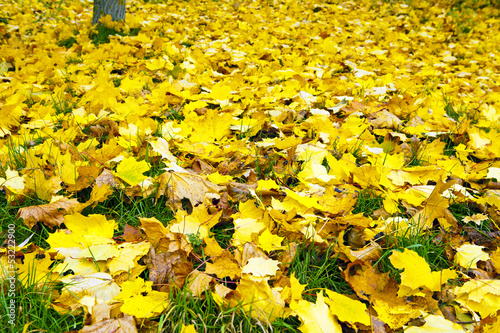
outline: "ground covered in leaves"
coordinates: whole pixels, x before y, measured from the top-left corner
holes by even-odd
[[[91,1],[2,0],[0,6],[0,163],[2,267],[1,323],[14,331],[81,332],[411,332],[498,332],[500,304],[500,94],[499,9],[489,1],[341,1],[128,1],[125,25],[104,18],[102,27],[91,27]],[[14,316],[7,307],[14,302]]]

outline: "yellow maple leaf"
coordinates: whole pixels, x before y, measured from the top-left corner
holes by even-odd
[[[23,103],[26,98],[21,91],[12,94],[8,94],[11,95],[5,99],[5,101],[0,108],[0,137],[3,137],[11,133],[10,130],[13,126],[19,126],[19,120],[23,114]]]
[[[466,306],[480,314],[482,318],[485,318],[492,314],[497,313],[500,309],[500,280],[477,279],[467,281],[462,287],[456,287],[453,291],[456,296],[455,301],[462,305]]]
[[[194,324],[193,324],[186,326],[183,324],[182,323],[181,333],[197,333],[196,329]]]
[[[92,259],[82,259],[78,258],[78,255],[81,250],[82,249],[78,247],[70,248],[69,247],[65,248],[59,247],[61,248],[53,248],[53,250],[57,250],[58,255],[61,255],[65,257],[63,262],[58,265],[54,268],[54,272],[62,274],[71,270],[76,274],[84,275],[88,275],[100,272],[104,272],[107,270],[105,261],[96,261]]]
[[[140,217],[139,219],[141,224],[141,229],[143,230],[152,246],[157,250],[159,246],[159,243],[165,236],[170,230],[164,226],[162,222],[155,218],[154,217],[150,218],[144,218]]]
[[[117,249],[115,244],[97,244],[88,247],[84,249],[79,253],[78,257],[81,258],[100,261],[105,261],[111,258],[115,257],[119,254],[119,250]]]
[[[68,230],[62,230],[60,229],[55,232],[50,234],[46,241],[50,245],[52,249],[67,248],[77,248],[79,253],[84,247],[83,243],[84,239],[83,235],[73,234],[66,231]]]
[[[168,306],[169,294],[152,290],[152,281],[148,281],[146,282],[139,278],[134,281],[126,281],[122,284],[122,288],[120,293],[115,298],[124,302],[120,309],[124,313],[140,318],[150,318],[158,315],[164,311]]]
[[[433,333],[431,332],[438,333],[462,333],[467,332],[458,324],[450,321],[441,316],[429,314],[429,315],[424,316],[425,324],[421,326],[410,326],[405,329],[405,333],[424,333],[428,332]]]
[[[483,107],[481,111],[481,113],[487,120],[487,126],[491,126],[491,124],[497,124],[499,119],[500,119],[500,112],[496,110],[494,106],[492,105],[488,105],[484,107]]]
[[[206,107],[208,104],[207,102],[203,101],[193,101],[186,103],[183,108],[187,111],[189,112],[192,111]]]
[[[370,315],[368,314],[366,305],[359,301],[348,297],[349,296],[343,295],[326,289],[327,297],[325,301],[330,307],[332,313],[336,316],[338,320],[345,322],[354,323],[360,323],[368,326],[371,325]]]
[[[247,201],[239,203],[239,213],[233,215],[232,217],[235,218],[244,218],[261,219],[263,216],[265,211],[264,210],[261,206],[256,205],[256,200],[247,200]]]
[[[142,174],[150,169],[150,168],[147,162],[143,161],[138,161],[133,157],[127,157],[120,162],[117,167],[115,175],[130,185],[132,186],[136,186],[148,178]]]
[[[478,150],[491,143],[491,141],[488,137],[487,133],[486,133],[475,128],[471,128],[468,132],[469,132],[470,140],[468,144],[469,147],[473,150]]]
[[[430,180],[437,182],[442,181],[446,178],[446,173],[444,170],[438,169],[433,166],[415,166],[417,167],[406,168],[402,170],[393,170],[389,171],[387,177],[392,181],[394,185],[401,186],[405,185],[406,182],[412,185],[419,184],[426,184]]]
[[[145,65],[148,70],[152,71],[156,71],[162,69],[173,70],[174,66],[169,60],[169,59],[164,56],[165,57],[161,58],[151,59],[145,62]]]
[[[473,214],[475,215],[463,217],[463,221],[466,223],[473,222],[479,226],[481,225],[481,222],[488,220],[488,216],[483,214]]]
[[[24,259],[22,264],[16,264],[16,268],[18,269],[19,279],[24,284],[37,283],[35,284],[42,283],[40,284],[46,283],[46,279],[49,278],[53,279],[56,276],[51,276],[52,271],[49,267],[53,265],[53,261],[51,260],[50,256],[46,254],[46,255],[40,258],[38,251],[33,252],[25,254]]]
[[[218,171],[216,172],[211,174],[207,176],[208,180],[217,185],[226,183],[230,182],[233,178],[232,176],[228,175],[221,175]]]
[[[121,80],[119,88],[122,91],[129,94],[134,94],[140,92],[143,88],[144,84],[146,83],[147,79],[145,76],[140,76],[132,78],[128,76],[127,76],[122,80]]]
[[[58,174],[62,180],[65,184],[76,184],[77,181],[79,177],[79,173],[77,167],[74,163],[71,162],[71,156],[67,154],[65,155],[66,159],[63,164],[59,166],[59,172]]]
[[[294,200],[299,204],[304,206],[308,208],[315,208],[322,211],[323,207],[318,203],[318,199],[314,197],[308,196],[298,193],[295,192],[288,189],[285,189],[286,195],[287,193],[287,198],[293,199]]]
[[[201,297],[204,292],[208,292],[210,288],[210,285],[215,279],[206,272],[202,272],[198,270],[193,270],[187,277],[188,282],[187,283],[187,287],[195,297]]]
[[[171,153],[169,147],[168,141],[162,138],[158,138],[155,141],[151,140],[148,141],[152,147],[155,152],[159,153],[162,157],[162,159],[166,159],[169,163],[177,164],[177,159]]]
[[[235,245],[243,244],[247,242],[251,242],[253,241],[252,237],[258,235],[266,226],[264,223],[252,218],[240,218],[234,220],[235,232],[233,236],[233,240]]]
[[[455,261],[461,266],[465,268],[477,268],[477,261],[487,261],[490,259],[487,253],[483,251],[484,247],[476,245],[470,244],[464,244],[455,250],[457,251],[455,257]]]
[[[221,255],[225,250],[221,247],[215,238],[216,237],[209,237],[204,239],[206,245],[205,250],[207,255],[213,257],[217,257]]]
[[[54,301],[57,304],[62,304],[70,306],[74,305],[76,303],[81,303],[85,296],[89,296],[94,298],[99,303],[109,302],[120,293],[120,288],[109,274],[101,272],[93,273],[94,274],[69,276],[60,280],[65,284],[59,298]]]
[[[242,269],[242,273],[246,273],[255,276],[259,277],[272,276],[276,275],[278,269],[279,261],[270,259],[263,259],[265,258],[250,258],[247,263]]]
[[[96,184],[92,189],[89,200],[84,204],[88,205],[92,205],[94,207],[96,206],[98,202],[102,202],[108,198],[113,192],[111,188],[108,184],[104,184],[98,185]]]
[[[213,263],[207,262],[205,272],[208,274],[213,274],[220,278],[231,277],[229,278],[234,279],[241,276],[241,269],[234,257],[230,252],[226,251],[219,256],[217,258],[213,259]]]
[[[192,205],[195,206],[203,202],[206,194],[211,193],[218,193],[224,188],[205,179],[201,176],[193,173],[185,172],[167,172],[160,175],[157,180],[158,184],[158,189],[156,199],[165,194],[168,197],[169,203],[173,208],[177,209],[182,207],[181,199],[189,199]]]
[[[318,293],[316,303],[312,303],[304,300],[300,300],[297,302],[290,305],[292,310],[298,315],[302,323],[299,329],[305,333],[342,333],[342,328],[331,312],[329,307],[325,302],[323,292]]]
[[[222,214],[222,211],[220,211],[215,214],[211,215],[206,208],[205,205],[197,205],[193,210],[192,214],[187,214],[185,211],[179,210],[176,215],[176,223],[172,223],[169,228],[171,232],[184,234],[185,235],[198,235],[202,240],[208,237],[210,229],[216,224],[218,223],[220,218]]]
[[[296,277],[294,272],[290,277],[290,287],[286,286],[282,292],[281,295],[289,304],[295,303],[300,300],[302,300],[302,294],[304,291],[307,285],[305,284],[300,284],[300,282]]]
[[[326,168],[322,165],[318,163],[314,163],[306,163],[302,170],[297,175],[300,179],[304,179],[305,181],[319,184],[323,186],[333,184],[336,180],[335,175],[329,175]]]
[[[442,284],[446,283],[448,279],[456,278],[458,275],[456,271],[449,269],[445,269],[439,272],[431,272],[431,270],[425,259],[419,256],[415,251],[406,249],[402,252],[394,251],[392,255],[389,258],[393,266],[396,268],[405,270],[401,274],[401,286],[407,287],[409,289],[401,288],[398,292],[398,296],[410,295],[421,288],[427,288],[431,291],[439,291]]]
[[[274,189],[279,190],[280,186],[272,179],[267,179],[269,180],[258,180],[258,185],[256,191],[269,190]]]
[[[191,134],[190,140],[196,142],[206,142],[221,141],[230,136],[231,132],[230,127],[234,117],[229,113],[220,113],[214,109],[210,109],[203,116],[199,116],[195,113],[188,113],[183,123],[183,125],[191,127],[193,132]]]
[[[452,180],[446,183],[439,182],[435,186],[425,203],[424,208],[417,213],[412,218],[413,222],[422,228],[426,229],[431,227],[435,219],[439,219],[440,223],[444,224],[444,227],[447,228],[456,224],[456,220],[448,210],[449,204],[449,200],[443,196],[443,192],[447,190],[455,184],[457,180]]]
[[[75,214],[67,215],[64,218],[66,227],[71,230],[72,234],[81,235],[93,235],[103,237],[108,239],[112,239],[117,223],[113,220],[108,220],[104,215],[98,214],[90,214],[89,216],[85,216],[79,213],[73,213]]]
[[[46,179],[45,174],[40,170],[34,170],[30,178],[25,176],[26,188],[31,190],[36,193],[37,197],[43,200],[50,201],[54,195],[62,189],[61,185],[61,181],[62,181],[59,177],[55,176]]]
[[[119,294],[115,296],[115,299],[120,300],[126,299],[138,294],[145,292],[151,291],[153,283],[152,281],[145,281],[141,278],[138,278],[134,280],[125,281],[121,286],[121,290]]]
[[[132,243],[123,243],[117,246],[119,252],[117,256],[108,261],[107,266],[108,264],[109,271],[112,276],[115,276],[119,274],[124,273],[128,274],[129,278],[132,279],[140,274],[146,267],[144,266],[139,266],[136,262],[148,253],[150,246],[149,242]]]
[[[216,83],[212,88],[210,96],[215,100],[218,101],[223,101],[231,98],[232,97],[231,92],[231,87],[222,83]]]
[[[277,250],[282,249],[281,244],[285,237],[281,237],[273,234],[266,228],[260,235],[258,239],[259,243],[259,247],[263,249],[264,251],[269,252]]]
[[[5,171],[6,178],[4,178],[0,177],[0,187],[5,187],[9,189],[11,191],[15,193],[22,193],[25,187],[25,182],[23,177],[19,175],[19,174],[16,170],[12,170],[8,167]]]
[[[490,254],[490,258],[492,261],[494,267],[497,273],[500,273],[500,249],[496,249],[498,250],[494,251]]]
[[[286,317],[285,304],[279,292],[280,288],[271,288],[266,279],[255,278],[248,276],[243,276],[241,279],[239,284],[235,291],[235,298],[231,298],[229,301],[229,306],[235,306],[240,303],[244,311],[248,313],[253,317],[267,323],[275,321],[278,317]]]
[[[289,136],[283,139],[275,139],[275,144],[276,148],[281,149],[281,150],[296,146],[301,143],[302,143],[302,139],[293,136]]]

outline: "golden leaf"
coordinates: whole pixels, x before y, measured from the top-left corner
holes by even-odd
[[[185,198],[190,200],[193,207],[203,202],[204,198],[207,193],[219,193],[223,188],[206,180],[202,177],[196,174],[176,172],[167,172],[160,175],[157,180],[158,184],[158,189],[156,199],[158,200],[159,196],[166,195],[169,203],[174,209],[178,209],[182,207],[181,200]]]

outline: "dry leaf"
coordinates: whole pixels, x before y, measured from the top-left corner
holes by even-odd
[[[166,172],[159,176],[158,181],[158,191],[156,197],[157,201],[160,195],[166,195],[169,203],[174,209],[178,209],[182,207],[181,199],[189,199],[193,207],[203,202],[204,198],[207,193],[213,193],[217,194],[224,188],[206,180],[202,177],[196,174],[176,172]]]
[[[107,333],[111,332],[116,333],[137,333],[136,323],[133,316],[126,315],[122,318],[110,319],[96,323],[90,326],[84,326],[81,331],[83,333]]]
[[[154,286],[161,291],[168,291],[170,286],[174,286],[180,289],[184,284],[188,275],[192,270],[192,263],[188,261],[187,253],[180,250],[173,251],[165,253],[156,253],[152,246],[149,255],[145,262],[149,270],[149,280],[153,282]]]
[[[30,229],[37,223],[40,222],[52,228],[59,225],[64,222],[64,215],[70,214],[74,212],[78,212],[80,209],[80,203],[75,199],[62,198],[58,200],[45,205],[23,207],[19,209],[18,216],[23,219],[23,223]]]

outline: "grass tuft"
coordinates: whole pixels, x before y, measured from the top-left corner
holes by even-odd
[[[201,298],[194,296],[186,287],[181,290],[176,290],[171,292],[170,297],[170,306],[168,311],[160,316],[159,321],[158,332],[173,332],[180,333],[183,325],[194,325],[196,332],[219,333],[219,332],[236,333],[267,332],[298,332],[295,328],[297,325],[293,318],[287,319],[279,319],[271,324],[254,319],[244,312],[240,303],[232,307],[224,306],[220,306],[214,298],[211,293],[205,293],[205,296]]]
[[[374,189],[367,188],[360,191],[359,190],[357,202],[352,212],[354,214],[362,213],[367,217],[372,215],[375,210],[382,208],[383,204],[383,197],[380,195],[375,193]]]
[[[388,272],[400,283],[400,270],[394,268],[390,262],[389,258],[395,250],[401,252],[405,249],[410,249],[414,251],[428,263],[432,271],[437,271],[453,267],[454,263],[450,262],[446,256],[445,251],[449,245],[446,242],[445,234],[439,230],[431,229],[424,230],[419,224],[412,224],[410,220],[408,227],[399,229],[399,224],[395,221],[392,230],[398,230],[388,232],[379,238],[383,251],[380,259],[374,264],[383,272]]]
[[[332,245],[325,251],[320,251],[318,247],[313,244],[305,244],[300,247],[289,269],[290,274],[294,274],[301,284],[307,284],[306,293],[303,298],[311,302],[315,302],[316,291],[325,288],[343,294],[352,294],[353,292],[351,288],[341,275],[339,254],[332,254]]]
[[[75,312],[73,313],[61,314],[54,309],[51,304],[53,295],[57,295],[62,288],[62,284],[49,281],[48,277],[41,281],[36,280],[36,272],[34,268],[29,270],[28,274],[22,281],[16,275],[16,287],[13,298],[8,292],[4,280],[0,293],[0,323],[4,328],[11,327],[13,332],[44,332],[59,333],[79,330],[83,327],[84,319],[83,315]],[[14,326],[9,320],[6,311],[12,300],[15,302],[17,312],[15,313]]]
[[[68,49],[72,47],[77,42],[76,38],[72,36],[72,37],[67,38],[59,41],[57,43],[58,46],[67,48]]]

